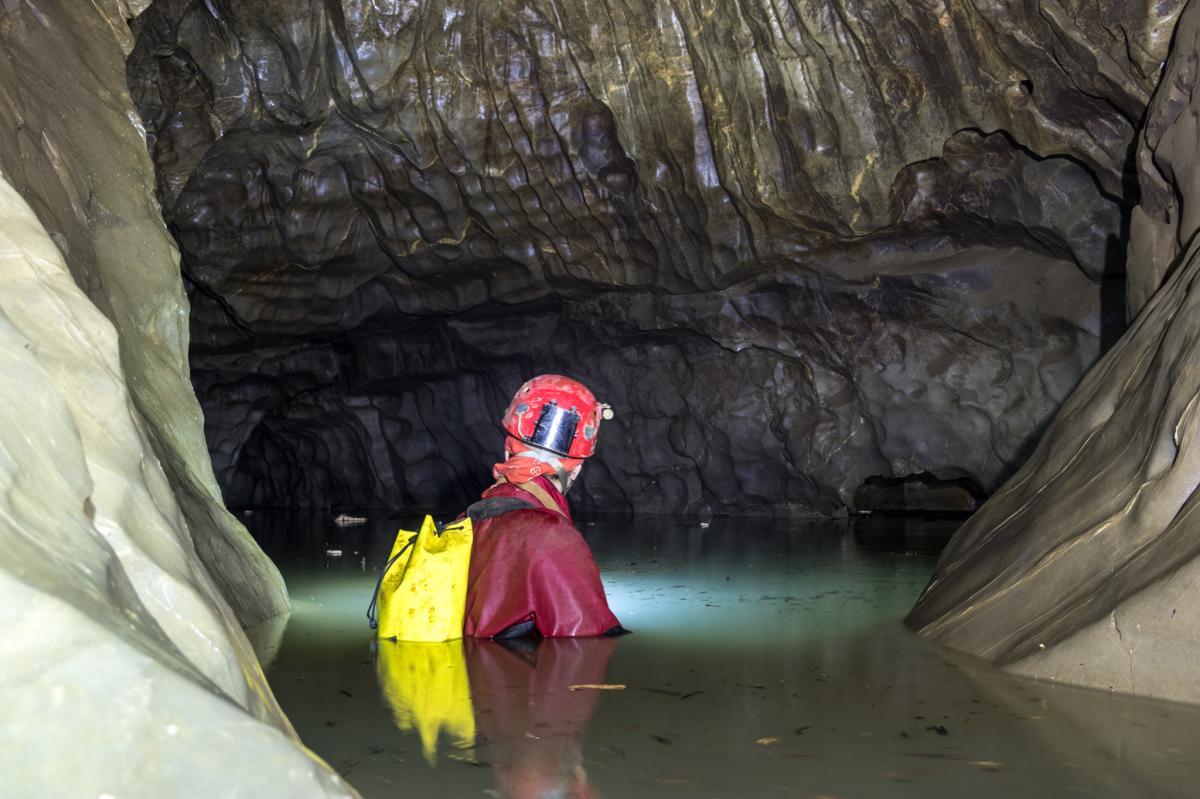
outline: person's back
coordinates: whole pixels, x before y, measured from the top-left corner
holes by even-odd
[[[598,569],[586,542],[573,525],[564,493],[576,479],[584,459],[594,452],[600,421],[611,417],[611,412],[577,381],[555,375],[543,375],[524,384],[512,401],[503,421],[507,433],[505,460],[495,466],[496,483],[484,493],[480,507],[502,508],[502,513],[488,512],[475,525],[464,630],[468,637],[496,637],[536,633],[546,637],[594,636],[622,631],[608,605]]]

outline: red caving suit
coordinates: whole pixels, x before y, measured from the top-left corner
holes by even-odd
[[[620,625],[608,605],[598,569],[587,543],[573,525],[565,498],[545,476],[533,480],[558,506],[557,511],[546,508],[533,493],[522,489],[520,484],[502,483],[490,487],[482,498],[511,497],[526,500],[537,507],[515,510],[484,520],[475,526],[466,603],[464,635],[490,639],[516,624],[532,620],[538,632],[545,637],[576,637],[601,635]]]

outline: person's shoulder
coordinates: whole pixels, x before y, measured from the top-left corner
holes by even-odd
[[[568,535],[577,536],[581,535],[572,522],[561,513],[538,505],[507,511],[484,522],[489,525],[489,529],[497,531],[507,528],[518,528],[535,529],[539,535],[564,536]]]

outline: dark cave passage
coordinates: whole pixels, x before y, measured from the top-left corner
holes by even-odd
[[[969,513],[977,510],[986,498],[984,491],[977,483],[967,477],[940,479],[928,473],[894,477],[870,476],[856,489],[854,501],[855,509],[860,512],[905,513]]]

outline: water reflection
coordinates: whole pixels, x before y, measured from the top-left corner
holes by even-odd
[[[583,754],[584,734],[599,702],[599,692],[589,689],[571,690],[571,686],[603,684],[609,660],[620,640],[613,638],[554,639],[500,643],[486,640],[467,641],[468,665],[480,734],[491,744],[489,751],[494,763],[497,786],[502,796],[513,799],[598,796],[589,785]]]
[[[435,765],[440,738],[460,757],[478,741],[485,744],[500,796],[513,799],[540,799],[544,797],[598,797],[590,785],[584,762],[583,741],[588,723],[597,709],[600,691],[582,687],[604,684],[608,663],[620,639],[521,639],[502,642],[472,639],[435,644],[380,642],[376,653],[377,672],[383,694],[401,731],[419,733],[426,761]]]
[[[278,656],[280,651],[291,614],[287,612],[245,630],[257,658],[264,670],[269,669]]]
[[[433,643],[380,641],[376,650],[376,668],[384,699],[392,711],[397,725],[404,733],[416,731],[420,738],[425,759],[431,765],[436,765],[439,738],[445,736],[454,748],[469,749],[475,741],[475,724],[468,673],[461,640]]]

